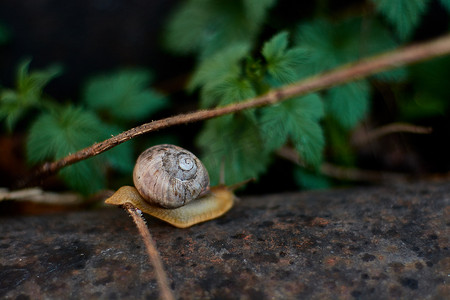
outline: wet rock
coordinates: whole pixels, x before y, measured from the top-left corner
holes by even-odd
[[[450,215],[450,184],[432,182],[390,187],[348,189],[251,197],[242,198],[233,209],[222,218],[186,229],[177,229],[147,216],[148,225],[157,244],[175,296],[180,299],[278,299],[329,298],[352,299],[415,299],[424,298],[443,299],[450,294],[448,274],[450,267],[449,235]],[[158,297],[158,288],[152,267],[147,258],[144,246],[131,219],[119,208],[31,217],[4,217],[0,219],[2,233],[0,239],[0,299],[35,299],[44,298],[63,299],[105,299],[116,298],[153,299]]]

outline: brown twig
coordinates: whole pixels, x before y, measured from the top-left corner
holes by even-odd
[[[8,200],[21,201],[28,201],[36,203],[47,204],[70,205],[75,205],[83,203],[83,198],[79,194],[73,193],[62,193],[48,192],[43,190],[39,188],[28,188],[20,190],[11,191],[5,188],[0,188],[0,202]]]
[[[382,171],[365,170],[354,168],[343,167],[339,166],[329,163],[323,163],[320,168],[321,173],[329,177],[330,177],[342,180],[347,180],[357,182],[371,182],[394,183],[398,183],[407,181],[411,177],[407,174]]]
[[[363,135],[359,135],[355,137],[352,143],[356,146],[363,145],[369,142],[388,134],[404,132],[418,134],[428,134],[432,132],[432,127],[424,127],[406,123],[391,123],[372,130],[367,132]]]
[[[377,56],[362,60],[356,63],[346,65],[320,75],[309,78],[271,91],[266,94],[241,102],[222,107],[179,115],[147,123],[131,129],[109,139],[78,151],[59,160],[45,163],[19,185],[27,185],[39,178],[45,177],[55,173],[64,167],[85,159],[95,156],[137,136],[172,126],[205,120],[251,108],[266,106],[291,98],[331,87],[368,76],[376,73],[450,53],[450,35],[446,35],[440,38],[427,42],[403,48]]]
[[[384,172],[356,169],[358,168],[348,168],[334,165],[334,164],[324,162],[320,167],[320,172],[325,175],[334,178],[342,180],[348,180],[358,182],[373,182],[396,183],[407,181],[409,179],[409,175],[400,173]],[[279,156],[288,160],[300,166],[304,166],[302,161],[295,149],[287,147],[282,147],[276,152]]]
[[[158,251],[146,224],[141,215],[134,206],[130,203],[126,203],[124,206],[125,210],[129,213],[133,220],[144,242],[146,247],[147,253],[155,270],[157,281],[160,289],[160,293],[161,299],[167,300],[171,300],[175,299],[169,287],[168,280]]]

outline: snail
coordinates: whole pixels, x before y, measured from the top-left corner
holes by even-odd
[[[164,144],[151,147],[146,150],[138,157],[133,173],[133,180],[135,187],[125,186],[120,188],[104,203],[115,205],[122,205],[130,203],[143,212],[162,220],[178,228],[184,228],[219,217],[228,211],[233,205],[235,197],[231,188],[221,185],[210,188],[208,172],[199,159],[192,153],[178,146]]]

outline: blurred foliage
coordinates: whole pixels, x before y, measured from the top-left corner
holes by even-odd
[[[200,108],[210,108],[238,102],[263,94],[273,89],[363,58],[394,49],[413,40],[414,36],[431,5],[432,0],[372,0],[362,1],[350,9],[331,0],[318,1],[308,5],[308,18],[284,18],[285,3],[274,0],[239,0],[233,1],[185,0],[173,12],[164,31],[164,45],[178,55],[190,55],[196,62],[186,90],[194,96],[198,95]],[[324,160],[347,166],[355,166],[356,154],[350,143],[351,132],[369,116],[377,84],[381,83],[401,92],[395,99],[401,120],[413,121],[445,113],[448,109],[449,90],[445,88],[450,76],[450,59],[446,57],[407,68],[397,69],[302,97],[297,97],[269,107],[254,109],[206,121],[195,139],[214,185],[219,182],[220,170],[224,168],[226,184],[262,176],[277,159],[276,153],[281,147],[290,146],[297,152],[304,167],[294,167],[292,177],[301,186],[307,188],[325,188],[334,183],[319,172]],[[62,103],[45,94],[45,87],[52,79],[61,74],[61,67],[54,66],[41,70],[29,71],[30,59],[18,65],[15,87],[0,89],[0,119],[8,131],[29,130],[26,141],[28,161],[32,164],[60,158],[151,119],[157,113],[169,106],[168,99],[150,87],[155,74],[142,68],[118,70],[107,74],[100,74],[86,80],[79,101]],[[106,187],[108,170],[131,173],[135,154],[133,142],[127,142],[101,155],[63,169],[60,174],[68,186],[88,194]],[[10,34],[6,27],[0,25],[0,45],[8,42]],[[440,0],[437,4],[450,13],[450,0]]]
[[[204,0],[190,0],[184,2],[173,15],[167,27],[166,38],[166,45],[172,50],[178,53],[195,53],[203,57],[208,56],[224,47],[226,47],[231,43],[251,43],[255,41],[260,30],[267,15],[268,10],[277,1],[273,0],[257,0],[218,1]]]
[[[201,107],[223,106],[263,94],[272,89],[372,55],[395,49],[412,37],[431,1],[414,0],[386,1],[370,0],[363,9],[349,10],[353,13],[334,14],[326,8],[333,1],[319,1],[315,15],[309,20],[300,19],[284,28],[266,41],[259,39],[257,33],[273,30],[270,24],[265,25],[277,3],[265,0],[256,11],[256,6],[243,6],[249,1],[234,1],[234,8],[240,12],[232,11],[229,1],[223,8],[222,2],[205,1],[185,1],[173,15],[167,27],[166,44],[177,53],[194,54],[197,59],[197,64],[189,85],[189,92],[199,91]],[[350,146],[350,132],[370,114],[374,86],[373,81],[391,85],[404,85],[410,77],[406,68],[400,68],[333,88],[327,91],[289,100],[280,104],[206,122],[197,140],[214,184],[218,181],[219,172],[211,172],[224,165],[227,183],[237,182],[252,177],[257,178],[266,171],[274,160],[274,155],[279,148],[286,145],[293,147],[298,153],[306,168],[296,169],[294,176],[299,185],[309,188],[327,187],[331,182],[317,172],[323,160],[326,143],[329,161],[353,167],[356,161],[354,149]],[[428,109],[440,114],[446,109],[445,98],[440,98]],[[407,101],[407,105],[401,104],[403,114],[420,113],[421,107],[409,106],[415,101]],[[258,16],[251,28],[245,21],[248,14]],[[443,6],[448,6],[448,1],[442,1]],[[372,8],[371,14],[365,13]],[[183,36],[186,42],[181,41]]]
[[[435,116],[444,116],[450,107],[449,98],[450,100],[450,89],[445,87],[449,84],[450,72],[450,57],[447,56],[418,64],[410,67],[410,81],[414,88],[413,94],[407,94],[405,98],[402,98],[399,104],[400,116],[404,121],[413,122],[427,118],[431,118]]]
[[[89,108],[104,116],[116,121],[140,121],[144,120],[156,112],[166,107],[168,103],[164,97],[155,91],[147,88],[150,84],[153,76],[148,70],[121,70],[115,73],[104,75],[99,75],[89,80],[86,84],[83,93],[82,102]]]
[[[87,81],[83,90],[82,105],[62,104],[46,95],[43,90],[50,80],[61,73],[61,67],[52,67],[38,71],[29,71],[30,59],[18,65],[15,89],[2,89],[0,95],[0,116],[9,130],[13,130],[20,121],[29,127],[26,143],[26,151],[28,162],[34,164],[49,160],[56,160],[89,146],[96,142],[102,141],[125,130],[137,120],[143,120],[168,105],[168,101],[160,94],[149,87],[151,82],[151,75],[148,71],[135,69],[120,70],[111,74],[94,76]],[[109,169],[130,174],[134,164],[134,158],[133,143],[126,143],[96,157],[86,160],[65,168],[60,172],[60,176],[68,186],[85,194],[93,193],[106,187],[106,176]]]
[[[418,24],[430,1],[428,0],[398,0],[394,1],[388,0],[370,0],[375,4],[376,8],[386,19],[391,25],[393,25],[399,37],[403,40],[411,36],[414,29]]]
[[[45,70],[29,72],[29,68],[30,60],[26,60],[18,66],[15,89],[2,89],[0,93],[0,120],[4,120],[9,131],[11,131],[19,120],[25,116],[29,111],[35,108],[41,108],[47,104],[42,92],[43,89],[48,82],[58,75],[61,71],[60,67],[51,67]]]

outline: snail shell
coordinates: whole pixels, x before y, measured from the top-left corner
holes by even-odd
[[[184,205],[195,199],[196,199],[207,193],[209,189],[209,176],[206,169],[198,158],[190,152],[178,146],[164,144],[151,147],[145,151],[138,157],[133,173],[133,180],[136,188],[144,200],[151,204],[155,204],[167,208],[176,208]]]
[[[140,155],[135,166],[133,177],[136,187],[126,186],[122,187],[104,202],[108,204],[121,206],[130,204],[141,211],[179,228],[186,228],[202,222],[218,218],[232,208],[235,198],[233,190],[242,184],[238,184],[230,187],[220,185],[209,189],[209,177],[205,168],[198,158],[187,150],[176,146],[163,144],[149,148]],[[165,208],[160,206],[172,207]]]

